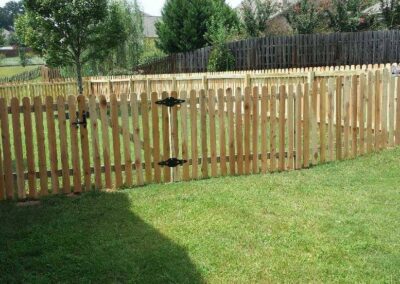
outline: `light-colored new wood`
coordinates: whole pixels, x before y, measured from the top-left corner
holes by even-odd
[[[261,154],[261,171],[264,175],[268,170],[268,142],[267,138],[268,132],[267,133],[268,117],[268,88],[264,86],[262,89],[261,100]]]
[[[345,79],[344,88],[343,98],[344,104],[344,132],[343,136],[344,146],[344,156],[346,159],[350,157],[349,141],[350,139],[350,109],[351,89],[351,82],[350,77],[346,77]]]
[[[218,89],[218,111],[219,129],[220,161],[221,176],[225,176],[227,175],[226,148],[226,136],[225,115],[225,94],[223,89]]]
[[[113,150],[114,162],[115,182],[114,184],[115,188],[119,188],[123,185],[122,176],[121,153],[119,126],[119,110],[117,97],[114,92],[110,97],[110,104],[111,124],[112,132]]]
[[[198,113],[197,104],[197,95],[196,91],[192,90],[190,93],[190,116],[191,138],[191,144],[192,166],[192,179],[197,179],[198,177],[198,147],[197,126],[198,128],[197,121],[197,111]]]
[[[303,102],[303,155],[303,167],[308,168],[310,165],[310,98],[309,85],[307,82],[305,85],[304,83]]]
[[[109,134],[109,121],[107,112],[108,108],[106,97],[102,95],[99,99],[100,115],[101,121],[102,137],[102,141],[103,159],[105,170],[105,185],[107,189],[111,189],[112,187],[111,166],[111,162]]]
[[[338,77],[336,80],[336,159],[338,160],[342,160],[343,156],[342,155],[342,126],[343,124],[342,119],[343,97],[343,91],[342,93],[343,85],[343,77]]]
[[[286,167],[285,162],[285,149],[286,145],[285,141],[286,121],[286,89],[284,85],[282,85],[279,89],[279,161],[278,165],[279,171],[285,171]]]
[[[22,102],[23,104],[24,121],[25,141],[26,158],[27,162],[28,180],[29,198],[33,199],[37,198],[36,189],[37,191],[36,184],[35,156],[33,136],[32,119],[31,102],[29,98],[25,97]],[[69,183],[65,188],[69,189]],[[62,135],[60,131],[60,140]],[[4,171],[1,168],[0,173]],[[59,118],[61,112],[59,110]],[[0,164],[0,168],[3,166]],[[65,104],[64,102],[63,108]],[[2,156],[0,153],[0,157]],[[0,162],[1,164],[1,157]],[[69,174],[68,179],[69,181]]]
[[[395,144],[394,138],[395,134],[395,103],[396,83],[396,78],[390,75],[389,80],[389,95],[388,102],[389,100],[388,113],[388,117],[389,121],[388,126],[388,143],[389,147],[393,147]]]
[[[211,175],[212,177],[216,177],[218,173],[217,170],[217,159],[216,138],[216,131],[215,116],[216,118],[215,111],[215,99],[216,99],[214,90],[209,90],[208,93],[208,111],[209,115],[210,137],[210,143],[211,165]]]
[[[168,160],[171,156],[170,135],[170,126],[169,109],[166,107],[162,107],[162,118],[163,140],[163,155],[162,157],[164,161]],[[165,182],[171,182],[171,169],[168,167],[164,167],[163,171],[164,181]],[[169,96],[167,92],[163,92],[162,95],[162,100],[166,99]]]
[[[151,151],[150,140],[149,117],[149,113],[148,98],[147,93],[142,93],[141,96],[141,107],[142,121],[143,137],[143,141],[144,141],[148,142],[143,144],[144,157],[145,165],[145,179],[146,183],[151,183],[152,181],[152,170]],[[175,132],[171,132],[171,135],[179,135]],[[178,148],[178,144],[174,147]],[[176,152],[173,154],[177,154]]]
[[[351,105],[352,108],[351,113],[351,128],[352,132],[351,145],[351,157],[354,158],[357,156],[357,150],[358,152],[357,146],[358,140],[357,142],[358,136],[358,127],[357,123],[358,119],[358,93],[359,87],[358,80],[358,76],[352,76],[352,80]]]
[[[189,166],[188,139],[188,127],[187,123],[188,111],[187,96],[187,92],[185,91],[181,91],[180,94],[180,99],[184,100],[185,101],[181,106],[180,113],[181,111],[181,137],[182,159],[186,161],[187,161],[183,166],[183,172],[182,176],[184,181],[188,181],[190,178]]]
[[[294,143],[295,139],[294,134],[294,123],[295,119],[294,114],[294,92],[293,88],[294,88],[293,84],[290,84],[288,88],[288,99],[287,108],[288,108],[287,112],[288,120],[287,118],[288,127],[287,125],[288,133],[288,154],[287,169],[289,170],[293,170],[294,168]]]
[[[151,95],[151,107],[152,125],[153,147],[153,152],[154,174],[154,181],[158,183],[160,183],[162,179],[161,178],[161,168],[158,163],[161,162],[160,147],[160,141],[159,112],[159,108],[160,108],[156,103],[158,100],[158,93],[154,92]]]
[[[327,95],[328,105],[328,155],[329,161],[333,161],[334,159],[334,152],[335,138],[334,127],[335,120],[334,122],[335,116],[335,82],[333,78],[329,78],[328,83],[328,91]]]
[[[320,124],[319,122],[320,142],[320,162],[325,164],[326,160],[326,149],[327,145],[326,140],[326,118],[327,112],[326,110],[328,97],[326,81],[323,77],[320,82],[320,108],[319,112],[320,116],[319,118]]]
[[[389,105],[389,88],[390,76],[391,76],[388,70],[384,68],[383,72],[382,83],[382,110],[381,114],[382,118],[381,122],[382,124],[381,145],[383,149],[386,149],[388,145],[388,127]]]
[[[253,89],[252,102],[252,171],[255,175],[259,172],[258,163],[258,159],[259,155],[258,146],[259,137],[258,130],[258,126],[260,117],[259,112],[259,91],[258,87],[254,87]]]
[[[95,186],[96,190],[101,190],[103,187],[102,183],[101,166],[100,146],[99,133],[99,129],[98,121],[99,121],[97,109],[97,102],[95,96],[91,95],[89,98],[89,108],[90,118],[91,132],[92,152],[95,180]]]
[[[368,96],[367,109],[367,153],[371,153],[373,149],[373,120],[374,112],[373,108],[374,102],[374,90],[375,92],[374,84],[374,75],[372,71],[368,72],[368,86],[366,91]]]
[[[311,92],[310,113],[310,123],[309,121],[310,129],[310,134],[311,138],[310,142],[311,144],[312,158],[312,164],[315,165],[318,163],[319,152],[318,145],[317,140],[318,142],[318,130],[317,132],[318,126],[318,96],[320,91],[319,88],[319,83],[316,79],[313,83]]]
[[[85,126],[81,125],[79,128],[80,132],[80,136],[82,153],[83,171],[84,177],[85,189],[86,191],[90,191],[91,187],[91,173],[90,156],[89,143],[88,130],[87,126]],[[79,119],[82,123],[84,115],[86,115],[87,111],[87,104],[86,97],[82,95],[79,95],[77,101],[78,99],[78,105]]]
[[[121,94],[120,99],[121,120],[122,126],[122,136],[124,152],[125,174],[125,185],[129,187],[133,186],[133,176],[131,148],[130,149],[131,144],[130,137],[130,124],[128,108],[128,101],[127,94]]]
[[[375,151],[377,151],[381,149],[381,119],[381,101],[382,97],[381,80],[381,73],[378,71],[376,71],[375,76],[375,120],[374,127],[375,139],[374,141]]]
[[[7,199],[14,199],[14,184],[12,172],[13,167],[12,166],[12,159],[10,139],[9,121],[7,107],[7,103],[4,98],[0,98],[0,113],[2,141],[3,159],[4,178],[4,182],[6,193]]]
[[[236,173],[236,169],[235,148],[235,127],[234,106],[234,99],[231,88],[230,88],[226,90],[227,109],[228,119],[228,124],[229,154],[229,171],[230,175],[235,175]]]
[[[296,169],[301,169],[302,165],[302,141],[303,143],[302,134],[302,128],[303,124],[302,115],[302,88],[301,84],[297,84],[296,88],[295,103],[295,113],[296,119],[295,124],[296,132],[295,137],[296,135]]]
[[[237,174],[239,175],[243,175],[244,171],[243,146],[243,128],[242,107],[242,92],[240,88],[237,88],[235,92],[235,102],[236,124],[236,137],[237,159]]]
[[[250,87],[246,87],[245,89],[244,106],[244,152],[245,156],[244,165],[244,173],[246,174],[250,174],[250,170],[251,148],[251,93],[252,91]]]
[[[23,152],[22,145],[21,124],[20,120],[19,99],[15,97],[11,99],[11,106],[13,134],[14,150],[16,168],[17,180],[17,189],[18,199],[21,200],[25,199],[26,195],[25,190],[24,165]]]
[[[366,78],[365,74],[361,74],[363,75],[360,75],[360,82],[359,80],[360,87],[359,91],[360,95],[360,104],[358,110],[359,133],[360,138],[358,143],[359,145],[359,152],[362,156],[365,152],[365,107],[368,94],[367,95],[366,88]]]
[[[276,170],[276,122],[277,118],[276,113],[276,97],[277,93],[276,86],[272,86],[271,88],[270,105],[270,167],[269,167],[271,172],[275,172]]]
[[[203,178],[207,178],[208,176],[208,155],[207,134],[207,114],[206,95],[206,91],[201,89],[200,94],[200,113],[201,135],[201,142],[202,160],[201,169]]]
[[[142,149],[142,144],[140,138],[139,115],[139,106],[137,96],[136,94],[133,94],[130,101],[132,117],[133,135],[134,144],[135,160],[136,182],[137,186],[142,186],[144,183],[143,171],[142,166],[142,157],[141,153]]]
[[[54,102],[53,97],[49,96],[45,99],[46,110],[47,132],[47,144],[49,148],[49,154],[51,174],[52,190],[53,195],[59,193],[59,181],[57,172],[58,168],[58,157],[57,150],[56,135],[55,122],[53,106],[54,106]]]
[[[397,93],[396,100],[397,98],[396,109],[396,122],[395,139],[395,143],[396,145],[400,145],[400,77],[398,77],[397,80]]]
[[[82,192],[82,183],[81,178],[82,172],[81,174],[80,158],[81,158],[79,146],[78,128],[72,124],[77,121],[77,110],[76,105],[77,101],[76,97],[71,95],[68,98],[69,113],[70,125],[70,133],[71,145],[72,159],[73,177],[74,193],[78,193]],[[40,153],[39,158],[40,160]],[[46,183],[47,185],[47,180]]]

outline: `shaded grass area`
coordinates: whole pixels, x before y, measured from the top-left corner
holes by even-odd
[[[400,281],[400,188],[400,148],[350,161],[328,164],[307,170],[275,174],[222,178],[165,185],[153,185],[143,188],[110,193],[89,193],[77,198],[57,197],[44,199],[40,205],[33,207],[18,207],[12,203],[0,203],[0,265],[2,269],[0,282],[100,282],[175,283],[320,282],[349,282],[394,283]]]

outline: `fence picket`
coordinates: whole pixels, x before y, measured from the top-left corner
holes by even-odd
[[[200,109],[201,123],[200,121],[201,127],[201,142],[202,158],[201,165],[202,177],[207,179],[208,175],[208,155],[207,134],[207,117],[206,96],[206,91],[201,89],[200,94]]]
[[[78,143],[78,131],[77,127],[72,124],[77,120],[76,97],[72,95],[68,97],[69,116],[70,122],[70,129],[71,129],[70,133],[71,145],[72,159],[73,177],[74,193],[81,193],[82,191],[81,173],[80,160],[80,153]],[[35,112],[37,117],[41,112],[40,108],[42,103],[39,101],[37,103],[35,98]],[[39,167],[41,162],[40,151],[39,152]],[[36,104],[38,109],[36,111]],[[46,180],[46,186],[47,184],[47,178]],[[41,121],[38,118],[36,119]]]
[[[264,175],[267,172],[268,168],[268,148],[267,143],[268,139],[267,135],[268,113],[268,90],[267,86],[262,88],[261,103],[261,170]]]
[[[144,183],[143,171],[142,164],[142,145],[140,139],[139,115],[139,106],[136,94],[131,94],[130,98],[132,118],[133,133],[134,145],[135,159],[136,183],[138,186],[142,186]]]
[[[236,139],[237,147],[236,145],[237,151],[237,171],[238,175],[242,175],[244,173],[243,146],[243,130],[242,105],[242,93],[240,88],[237,88],[235,92],[235,101],[236,123]]]
[[[158,163],[161,162],[160,147],[160,141],[159,114],[159,108],[157,104],[156,106],[156,103],[158,99],[158,93],[154,91],[151,95],[151,103],[152,125],[153,147],[154,177],[154,181],[158,183],[160,183],[162,179],[161,178],[161,169]]]
[[[99,99],[100,113],[101,122],[102,136],[103,161],[104,162],[105,170],[105,185],[107,189],[112,189],[111,164],[110,144],[109,137],[109,127],[108,110],[108,106],[106,98],[104,95],[101,95]]]
[[[209,90],[208,93],[208,107],[210,134],[210,143],[211,165],[211,176],[216,178],[217,174],[217,160],[216,139],[216,131],[215,116],[216,118],[215,111],[215,99],[216,99],[214,90]]]
[[[275,173],[276,169],[276,119],[277,121],[276,112],[276,94],[277,94],[275,85],[271,87],[270,104],[270,171]]]
[[[188,105],[186,101],[187,101],[187,92],[185,91],[181,91],[180,96],[181,99],[185,101],[181,106],[181,123],[182,151],[182,159],[186,161],[188,161],[189,157],[188,152],[188,130],[187,119]],[[190,178],[189,167],[189,162],[186,162],[183,166],[183,180],[187,182]]]
[[[232,95],[232,89],[228,88],[226,92],[227,108],[228,118],[229,130],[228,128],[229,144],[229,163],[230,175],[235,175],[236,173],[236,168],[235,163],[236,165],[235,150],[235,130],[234,132],[235,127],[234,106],[234,99]]]
[[[285,162],[285,140],[286,134],[285,136],[286,126],[286,89],[284,85],[281,85],[279,89],[279,161],[278,165],[279,171],[283,171],[286,169]]]
[[[100,147],[98,123],[98,117],[96,97],[92,95],[89,98],[89,108],[91,127],[92,152],[95,180],[95,186],[96,190],[101,190],[102,188],[101,164]]]
[[[309,162],[310,156],[310,101],[309,84],[305,82],[304,86],[303,99],[303,131],[303,167],[307,169],[310,165],[310,160]]]
[[[250,87],[246,87],[245,89],[244,106],[244,152],[245,156],[244,165],[244,173],[246,174],[250,174],[250,170],[251,148],[251,93],[252,91]]]
[[[17,181],[18,199],[21,200],[25,199],[26,196],[25,189],[24,166],[21,131],[20,112],[19,105],[20,107],[19,99],[15,97],[11,99],[12,126],[13,128],[14,151],[16,167]]]
[[[36,199],[36,179],[35,160],[33,138],[32,118],[31,103],[30,99],[28,97],[24,97],[22,102],[23,104],[24,123],[25,137],[25,146],[27,163],[28,177],[29,199]],[[0,177],[2,171],[0,168]],[[0,158],[0,163],[2,159]],[[0,152],[0,156],[1,158],[1,154]],[[0,189],[1,185],[0,183]],[[1,164],[0,167],[1,169]]]
[[[358,76],[352,76],[351,97],[352,102],[351,103],[351,129],[352,133],[351,144],[351,157],[354,158],[357,156],[357,151],[358,128],[357,121],[358,123],[358,95],[359,85]]]
[[[197,111],[198,113],[197,106],[197,95],[196,91],[192,90],[190,93],[190,112],[191,134],[191,144],[192,166],[192,179],[197,179],[198,177],[198,147],[197,126]]]
[[[218,89],[218,112],[219,126],[220,156],[220,162],[221,174],[222,176],[226,176],[227,174],[226,151],[226,139],[225,118],[225,97],[224,90],[222,89]]]
[[[124,152],[125,174],[125,186],[131,187],[133,183],[132,161],[130,148],[131,144],[130,137],[130,128],[128,106],[128,101],[127,94],[121,94],[120,99],[121,123],[122,121],[122,137]]]
[[[296,122],[295,120],[296,127],[295,125],[296,131],[295,129],[296,135],[296,157],[295,155],[296,163],[296,169],[301,169],[302,165],[302,128],[303,124],[302,119],[302,88],[301,84],[296,85],[295,106],[295,110]]]
[[[290,170],[294,169],[294,128],[294,123],[295,119],[294,114],[294,95],[293,84],[290,84],[288,88],[288,101],[287,105],[288,110],[287,113],[288,119],[287,117],[288,127],[288,156],[287,169]]]

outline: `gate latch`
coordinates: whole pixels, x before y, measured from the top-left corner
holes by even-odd
[[[180,160],[176,158],[171,158],[165,161],[161,161],[163,162],[157,163],[161,166],[166,166],[171,168],[175,168],[176,167],[184,164],[188,162],[185,160]]]
[[[185,102],[185,100],[178,99],[173,97],[169,97],[162,100],[156,102],[156,104],[161,105],[163,105],[169,107],[173,107],[177,105],[179,105]]]
[[[87,127],[87,119],[88,115],[87,112],[83,112],[82,116],[82,120],[79,119],[79,115],[76,120],[76,121],[71,124],[75,126],[77,127],[75,128],[79,128],[80,124],[81,125],[85,128]]]

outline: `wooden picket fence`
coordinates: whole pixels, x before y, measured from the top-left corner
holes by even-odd
[[[273,84],[257,87],[199,90],[183,90],[179,92],[126,93],[94,96],[47,96],[44,101],[41,97],[19,99],[15,97],[8,103],[4,98],[0,98],[0,129],[2,139],[0,149],[0,200],[20,200],[33,199],[51,194],[66,194],[105,189],[140,186],[152,183],[160,183],[230,175],[244,175],[300,169],[332,161],[352,158],[400,144],[400,79],[392,76],[387,69],[360,75],[312,78],[310,82],[290,84]],[[168,107],[158,103],[170,97],[183,100],[180,105]],[[159,165],[167,160],[183,164],[174,168]]]
[[[208,73],[203,73],[168,75],[161,74],[157,75],[112,76],[106,77],[89,77],[84,79],[84,95],[88,96],[91,94],[99,96],[102,95],[106,96],[108,100],[111,93],[121,94],[126,93],[158,92],[169,91],[167,92],[184,90],[215,89],[240,88],[269,85],[274,84],[294,84],[310,82],[315,78],[335,78],[339,76],[346,76],[366,74],[370,71],[382,70],[386,68],[391,71],[392,65],[398,64],[375,64],[375,65],[323,67],[307,68],[278,69],[247,71]],[[4,98],[9,101],[14,97],[21,99],[28,96],[32,99],[37,96],[45,97],[52,96],[54,100],[59,96],[79,95],[76,82],[72,79],[59,79],[58,81],[54,80],[50,83],[41,82],[37,83],[7,84],[0,85],[0,98]]]

